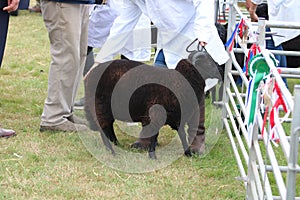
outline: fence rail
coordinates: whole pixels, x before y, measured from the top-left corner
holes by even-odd
[[[227,131],[240,174],[240,180],[244,181],[246,198],[249,199],[300,199],[300,194],[296,194],[296,178],[300,171],[298,159],[299,155],[300,109],[300,85],[295,85],[293,94],[287,89],[282,77],[300,78],[300,69],[282,69],[282,74],[279,73],[274,63],[270,57],[270,53],[286,55],[299,56],[300,52],[294,51],[271,51],[265,50],[265,26],[271,27],[300,29],[300,23],[293,23],[269,22],[264,20],[260,20],[256,25],[246,21],[247,26],[257,26],[257,30],[260,34],[256,42],[262,49],[262,55],[270,69],[271,73],[279,87],[287,106],[287,113],[283,116],[278,114],[278,118],[274,127],[270,128],[271,114],[263,116],[263,112],[268,113],[268,106],[265,101],[262,105],[256,108],[257,112],[252,129],[245,125],[248,112],[246,99],[250,86],[249,80],[236,60],[234,52],[243,52],[247,57],[249,49],[245,48],[240,48],[229,52],[231,59],[226,63],[224,80],[223,103],[223,123]],[[237,21],[240,19],[247,18],[239,8],[236,0],[228,2],[230,11],[228,14],[228,36],[232,35]],[[267,86],[261,83],[258,89],[258,101],[260,102],[264,87]],[[277,134],[279,141],[279,145],[269,138],[273,134]],[[241,86],[237,86],[235,76],[238,75],[242,82]],[[290,129],[288,133],[284,130]],[[237,42],[241,41],[237,38]]]

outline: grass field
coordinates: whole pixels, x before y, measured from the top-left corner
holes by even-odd
[[[39,133],[40,118],[47,92],[47,77],[50,61],[49,42],[46,30],[41,15],[21,10],[18,17],[11,17],[6,52],[0,72],[0,122],[1,126],[14,129],[17,133],[16,137],[0,140],[0,199],[202,199],[244,199],[246,193],[243,182],[236,180],[239,175],[235,160],[229,141],[225,132],[219,134],[217,138],[213,138],[210,148],[205,156],[188,158],[183,156],[179,156],[171,161],[163,164],[155,170],[138,171],[134,172],[122,167],[125,165],[130,167],[156,165],[162,163],[159,156],[157,161],[149,161],[146,154],[136,159],[130,155],[136,153],[129,150],[128,145],[135,140],[123,134],[124,130],[117,129],[121,144],[120,148],[126,151],[129,155],[123,154],[121,159],[115,159],[111,155],[96,148],[102,144],[96,133]],[[159,140],[162,147],[169,142],[169,138],[176,134],[166,126],[160,135]],[[209,113],[209,119],[218,119],[213,113]],[[84,117],[84,112],[79,110],[75,113]],[[83,96],[83,89],[81,86],[78,97]]]

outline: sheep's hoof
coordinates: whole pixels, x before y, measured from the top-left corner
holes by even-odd
[[[191,152],[190,148],[187,148],[184,153],[187,157],[191,157],[192,156],[192,152]]]
[[[199,155],[203,155],[205,152],[205,143],[204,143],[199,146],[201,147],[195,147],[191,148],[191,150],[192,154]]]
[[[149,158],[155,160],[157,159],[155,151],[151,151],[153,152],[149,152]]]
[[[209,98],[210,94],[210,92],[208,91],[206,91],[205,96],[207,98]]]
[[[149,146],[149,144],[145,144],[141,142],[137,141],[135,143],[131,144],[131,146],[130,147],[135,149],[144,150],[148,150]]]
[[[117,146],[120,145],[119,141],[117,140],[116,140],[112,143],[115,143],[113,144]]]

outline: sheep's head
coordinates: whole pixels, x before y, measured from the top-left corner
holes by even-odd
[[[199,51],[195,51],[191,52],[189,56],[188,55],[188,60],[197,70],[201,75],[204,80],[205,80],[206,84],[209,88],[206,88],[206,90],[210,88],[209,84],[210,85],[214,85],[217,84],[218,80],[222,82],[222,78],[220,73],[218,69],[218,65],[205,50],[201,50]]]

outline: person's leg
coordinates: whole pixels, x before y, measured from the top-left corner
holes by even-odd
[[[56,126],[62,124],[67,121],[69,117],[72,117],[73,111],[73,106],[79,84],[82,77],[86,57],[87,39],[88,13],[88,8],[81,4],[75,4],[59,3],[51,1],[42,1],[42,10],[48,12],[43,12],[43,16],[45,25],[48,30],[51,47],[51,52],[52,60],[50,66],[48,82],[48,97],[46,98],[43,112],[41,120],[41,126]]]
[[[88,45],[87,51],[87,55],[85,64],[83,74],[83,78],[91,68],[93,66],[94,62],[94,58],[93,47],[89,46]],[[81,99],[75,101],[74,106],[78,109],[83,107],[85,102],[85,97],[84,97],[80,98]]]
[[[273,39],[269,40],[266,40],[266,48],[270,50],[278,50],[283,51],[283,49],[282,45],[275,46]],[[284,55],[275,55],[275,59],[279,61],[278,66],[279,67],[287,67],[287,63],[286,56]],[[283,80],[285,83],[288,88],[288,86],[286,78],[283,78]]]
[[[6,6],[3,1],[0,1],[0,66],[1,68],[2,61],[4,54],[5,47],[6,43],[7,34],[9,21],[9,14],[1,9]]]
[[[165,57],[162,48],[158,53],[154,62],[154,66],[158,67],[167,68],[167,65],[165,61]]]
[[[88,46],[87,52],[87,56],[85,64],[83,74],[83,78],[91,68],[93,66],[94,62],[94,58],[93,47]]]
[[[8,29],[9,19],[9,14],[1,9],[7,5],[8,4],[3,1],[1,1],[0,4],[0,66],[1,68],[2,61],[4,54]],[[9,129],[5,129],[0,127],[0,137],[5,137],[5,138],[13,136],[16,134],[14,130]]]

